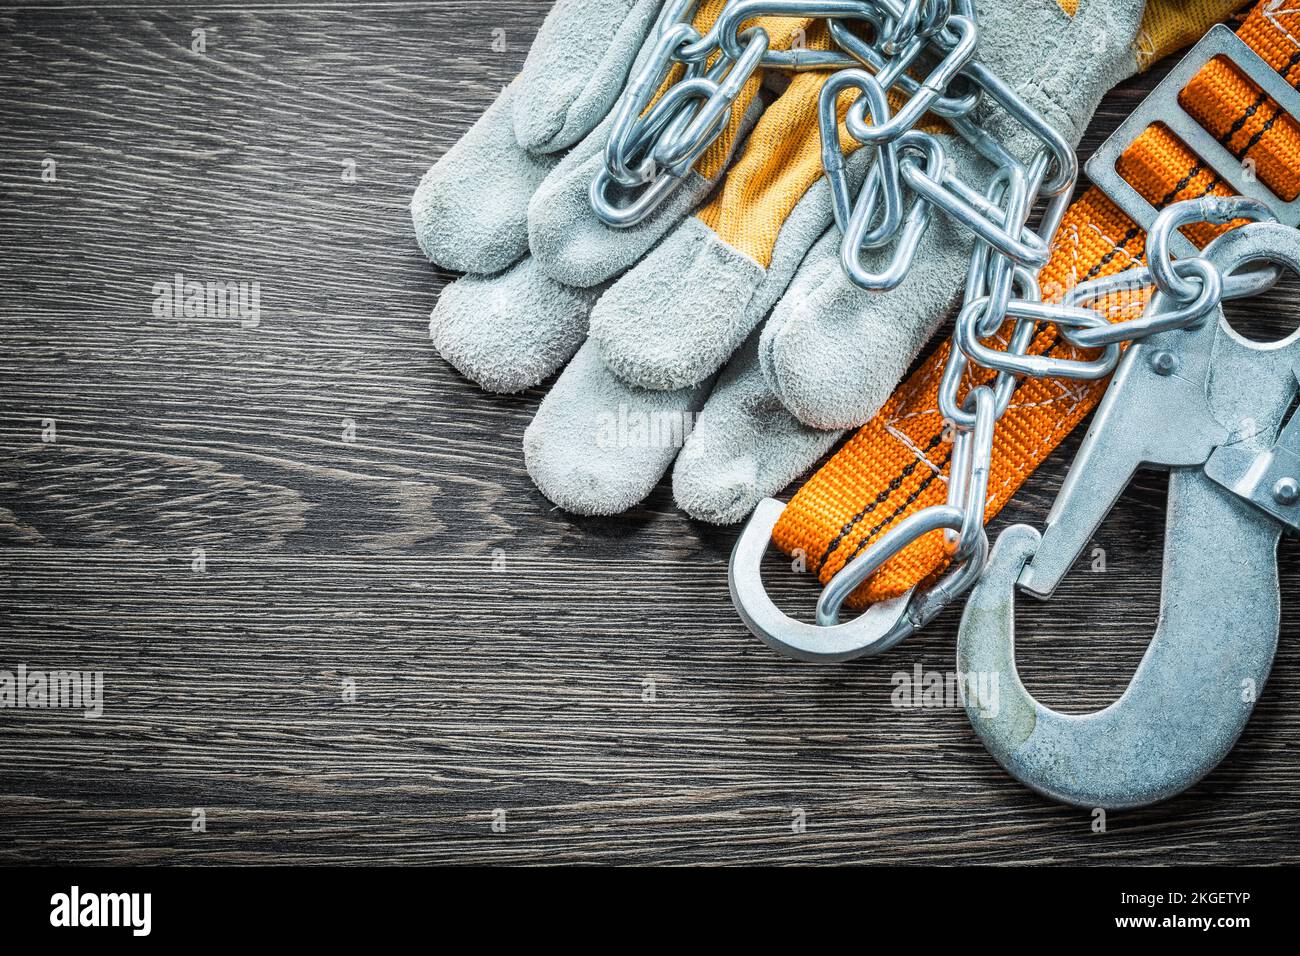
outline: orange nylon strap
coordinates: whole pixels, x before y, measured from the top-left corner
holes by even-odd
[[[793,497],[773,531],[773,542],[788,554],[800,554],[824,584],[844,565],[907,515],[947,500],[946,476],[952,445],[937,403],[938,386],[951,344],[939,347],[887,402]],[[1214,59],[1199,72],[1180,97],[1180,104],[1242,162],[1253,162],[1260,180],[1287,202],[1300,193],[1300,127],[1229,62]],[[1098,403],[1108,382],[1074,382],[1049,378],[1028,378],[1020,385],[995,434],[986,521],[998,512],[1039,464]],[[1144,261],[1145,233],[1093,186],[1068,209],[1054,241],[1052,257],[1039,278],[1045,301],[1056,301],[1081,282],[1123,271]],[[1158,209],[1188,198],[1232,191],[1164,126],[1152,126],[1132,143],[1118,162],[1119,173]],[[1237,34],[1294,86],[1300,82],[1300,9],[1275,10],[1275,0],[1261,0],[1241,25]],[[854,607],[896,596],[942,571],[948,560],[941,531],[924,536],[885,565],[848,601]],[[1149,293],[1143,291],[1096,304],[1115,321],[1139,315]],[[1036,339],[1030,351],[1072,359],[1081,355],[1049,326]],[[1188,238],[1201,247],[1230,226],[1213,227],[1202,224],[1186,228]],[[992,379],[990,371],[972,367],[964,387]],[[1004,345],[1009,325],[998,336]]]

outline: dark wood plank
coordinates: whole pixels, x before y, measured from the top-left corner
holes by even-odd
[[[725,562],[735,531],[692,524],[674,510],[667,488],[621,519],[581,520],[553,508],[530,485],[518,443],[542,390],[510,398],[483,395],[444,366],[426,342],[426,317],[445,278],[426,264],[411,241],[405,206],[418,175],[466,128],[519,66],[547,3],[493,2],[21,7],[0,10],[0,232],[7,258],[0,280],[0,663],[105,670],[107,705],[99,721],[68,712],[0,711],[0,860],[109,862],[613,861],[698,862],[1297,862],[1297,605],[1286,607],[1276,671],[1238,748],[1206,782],[1166,806],[1111,816],[1106,834],[1092,833],[1090,817],[1031,796],[991,762],[958,709],[901,710],[890,705],[893,673],[952,669],[955,613],[883,659],[824,669],[784,661],[760,646],[736,620],[726,593]],[[1055,601],[1021,610],[1022,660],[1029,688],[1055,707],[1085,712],[1121,692],[1155,624],[1164,482],[1144,475],[1099,535],[1109,569],[1072,574]],[[161,320],[151,314],[152,285],[176,273],[261,283],[262,322]],[[1068,463],[1068,448],[1039,473],[999,523],[1042,520]],[[1084,146],[1092,149],[1152,84],[1148,76],[1111,95]],[[1252,307],[1254,326],[1292,327],[1299,315],[1295,284]],[[789,606],[810,608],[816,589],[772,557],[769,584]],[[1283,592],[1296,594],[1300,564],[1293,541],[1283,545]],[[191,29],[207,29],[207,52],[191,52]],[[191,811],[206,810],[207,833],[190,832]],[[57,161],[58,182],[41,183],[43,159]],[[57,442],[41,441],[43,420],[56,421]],[[506,29],[507,50],[491,49],[495,27]],[[491,831],[494,810],[506,810],[505,833]]]

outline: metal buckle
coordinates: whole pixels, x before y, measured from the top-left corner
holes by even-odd
[[[1300,226],[1300,198],[1286,203],[1259,180],[1247,174],[1242,164],[1182,107],[1178,97],[1202,68],[1216,57],[1224,56],[1291,116],[1300,120],[1300,92],[1295,89],[1228,27],[1217,24],[1160,83],[1094,154],[1085,167],[1089,178],[1136,223],[1149,230],[1159,212],[1118,173],[1117,163],[1124,151],[1150,126],[1162,123],[1236,192],[1267,204],[1280,222],[1292,227]],[[1183,256],[1197,255],[1196,247],[1176,230],[1171,238],[1175,254]]]

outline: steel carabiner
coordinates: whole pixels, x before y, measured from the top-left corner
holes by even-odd
[[[1219,308],[1200,326],[1164,332],[1129,346],[1041,534],[1026,525],[1012,526],[1000,536],[985,574],[969,599],[959,630],[957,668],[963,674],[998,674],[996,702],[968,694],[965,707],[977,733],[1001,766],[1030,788],[1063,802],[1086,807],[1128,808],[1168,799],[1197,782],[1227,754],[1242,731],[1271,668],[1281,622],[1276,549],[1283,527],[1300,528],[1300,515],[1265,499],[1256,478],[1269,466],[1300,461],[1289,444],[1300,443],[1300,429],[1290,427],[1276,440],[1300,382],[1300,329],[1276,344],[1253,343],[1231,329]],[[1129,686],[1116,702],[1093,714],[1067,716],[1034,700],[1018,678],[1014,652],[1014,589],[1049,597],[1141,464],[1170,468],[1161,607],[1156,633]],[[1300,272],[1300,232],[1274,223],[1246,225],[1216,240],[1204,255],[1226,274],[1248,262],[1273,260]]]

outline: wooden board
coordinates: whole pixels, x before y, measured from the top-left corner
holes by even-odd
[[[0,665],[105,671],[105,714],[0,709],[0,862],[1046,862],[1300,862],[1300,808],[1297,547],[1283,543],[1284,631],[1274,675],[1239,746],[1209,779],[1169,805],[1110,817],[1102,834],[1090,815],[1038,799],[1001,772],[974,736],[961,708],[897,709],[890,704],[895,672],[952,670],[956,613],[882,659],[820,669],[777,658],[738,623],[726,593],[726,560],[736,529],[713,529],[680,516],[665,485],[628,516],[588,521],[554,509],[528,481],[519,440],[543,390],[507,398],[482,394],[446,367],[427,342],[426,318],[445,280],[415,249],[406,208],[414,184],[518,70],[547,3],[449,2],[18,7],[0,11],[0,310]],[[1158,598],[1164,480],[1142,476],[1098,536],[1107,571],[1075,570],[1053,602],[1022,609],[1020,659],[1031,692],[1076,713],[1103,706],[1123,689],[1153,630]],[[259,324],[156,317],[153,286],[177,274],[260,284]],[[1005,518],[1042,522],[1078,438],[1030,483]],[[1154,82],[1149,76],[1112,94],[1086,140],[1092,149]],[[817,589],[772,557],[768,582],[785,606],[809,611]],[[1256,325],[1289,330],[1300,316],[1295,284],[1252,307]]]

